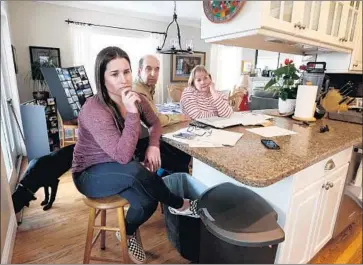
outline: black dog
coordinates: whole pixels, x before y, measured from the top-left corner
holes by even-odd
[[[25,206],[29,207],[29,202],[36,199],[34,195],[40,187],[44,187],[45,194],[45,198],[41,205],[44,206],[42,210],[47,210],[51,208],[56,196],[60,176],[61,176],[71,168],[73,157],[74,144],[60,149],[42,157],[31,160],[17,188],[12,197],[15,213],[17,213]],[[51,187],[51,195],[49,200],[49,193],[48,188]]]

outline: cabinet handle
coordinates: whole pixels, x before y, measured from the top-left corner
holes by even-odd
[[[325,188],[325,190],[329,190],[330,186],[328,184],[327,182],[327,184],[323,184],[322,187],[323,188]]]
[[[301,26],[299,21],[298,23],[296,23],[294,24],[294,28],[298,27],[300,30]]]
[[[335,168],[335,164],[333,160],[332,159],[328,160],[328,161],[325,166],[325,170],[331,170]]]
[[[331,182],[328,182],[327,185],[329,185],[330,188],[333,188],[334,186],[335,185]]]
[[[306,27],[303,23],[300,28],[303,29],[307,28]]]

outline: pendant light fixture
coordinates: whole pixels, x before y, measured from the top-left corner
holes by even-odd
[[[180,29],[177,21],[176,6],[176,1],[174,1],[174,9],[173,20],[169,24],[167,27],[166,31],[164,34],[164,38],[161,47],[159,45],[157,48],[157,52],[163,54],[193,54],[192,47],[192,40],[186,40],[185,47],[187,49],[182,49],[181,40]],[[177,30],[177,39],[175,38],[170,38],[170,47],[168,48],[164,47],[167,42],[166,42],[168,35],[168,33],[169,27],[175,22]]]

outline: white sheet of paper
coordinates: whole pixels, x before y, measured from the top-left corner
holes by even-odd
[[[246,129],[247,131],[260,135],[264,137],[271,137],[280,136],[297,134],[296,132],[289,130],[284,129],[277,126],[267,126],[267,127],[248,129]]]
[[[206,133],[206,134],[199,136],[198,135],[194,138],[189,140],[176,137],[172,136],[175,134],[188,132],[186,128],[174,132],[163,135],[164,138],[168,138],[179,142],[187,144],[191,147],[215,147],[234,146],[243,135],[242,133],[231,132],[222,130],[214,129],[210,129],[213,131],[210,135]]]
[[[249,126],[254,125],[258,125],[264,123],[266,120],[274,118],[273,117],[268,115],[256,113],[246,112],[235,112],[228,118],[216,117],[212,117],[200,119],[197,119],[197,121],[213,126],[218,128],[222,128],[237,125]]]

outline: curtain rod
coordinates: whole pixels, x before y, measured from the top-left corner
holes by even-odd
[[[163,32],[160,32],[152,31],[137,29],[129,28],[125,28],[113,26],[104,25],[98,24],[94,24],[86,22],[73,21],[68,19],[64,21],[68,23],[69,24],[75,24],[84,26],[88,25],[87,26],[101,27],[117,29],[126,30],[142,32],[157,34],[165,35],[167,33]]]

